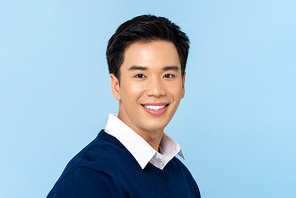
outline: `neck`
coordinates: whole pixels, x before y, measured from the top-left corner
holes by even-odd
[[[159,151],[159,147],[161,140],[163,136],[163,130],[158,130],[160,131],[153,131],[155,132],[148,131],[144,132],[146,131],[134,131],[143,138],[152,148],[158,152]]]
[[[154,150],[158,151],[159,146],[163,135],[163,129],[157,129],[153,130],[153,131],[141,128],[135,127],[128,119],[124,119],[128,117],[129,116],[123,116],[119,110],[118,117],[122,122],[123,122],[130,128],[144,139]]]

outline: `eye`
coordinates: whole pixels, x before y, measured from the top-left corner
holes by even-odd
[[[175,76],[172,74],[166,74],[165,73],[164,78],[173,78]]]
[[[142,78],[147,77],[143,74],[138,74],[134,76],[137,78]]]

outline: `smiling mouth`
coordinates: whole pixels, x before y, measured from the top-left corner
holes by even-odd
[[[167,106],[168,104],[159,106],[147,105],[142,105],[145,107],[152,110],[157,111]]]
[[[163,114],[166,110],[169,104],[163,103],[159,103],[161,104],[144,104],[146,105],[142,104],[142,105],[146,112],[148,112],[150,114],[155,115],[159,115]]]

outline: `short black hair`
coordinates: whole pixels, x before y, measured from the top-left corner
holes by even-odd
[[[120,68],[123,63],[124,59],[124,53],[126,48],[130,45],[135,42],[150,42],[158,40],[163,40],[172,42],[176,47],[179,56],[181,67],[181,72],[183,77],[185,71],[189,48],[189,39],[185,33],[181,31],[180,27],[166,18],[162,17],[158,17],[153,15],[141,15],[127,21],[120,25],[116,31],[109,40],[106,52],[107,61],[110,75],[112,72],[120,81]]]

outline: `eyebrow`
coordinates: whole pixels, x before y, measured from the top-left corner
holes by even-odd
[[[167,67],[163,67],[162,70],[167,71],[171,70],[178,71],[179,69],[179,67],[175,66],[165,66]]]
[[[143,66],[133,66],[128,69],[128,70],[132,71],[137,70],[143,70],[141,71],[147,70],[147,67]],[[162,68],[163,71],[167,71],[171,70],[178,71],[179,69],[179,67],[175,66],[167,66]]]
[[[132,70],[130,71],[135,70],[147,70],[147,67],[141,66],[133,66],[131,67],[127,70]]]

